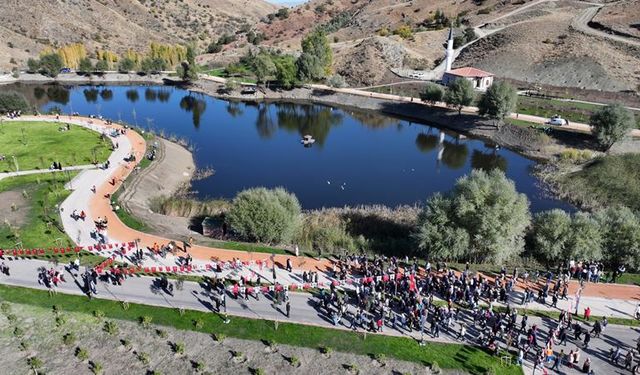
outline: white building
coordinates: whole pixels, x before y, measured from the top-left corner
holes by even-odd
[[[449,86],[454,80],[462,78],[471,81],[475,89],[480,90],[485,90],[493,84],[494,74],[476,68],[470,67],[463,67],[445,72],[443,76],[442,81],[444,85]]]
[[[442,83],[447,86],[448,86],[456,79],[462,78],[471,81],[475,89],[484,91],[492,85],[494,76],[493,74],[471,67],[465,67],[452,70],[452,65],[455,55],[453,45],[454,34],[452,28],[450,28],[447,43],[445,58],[445,72],[442,78]]]

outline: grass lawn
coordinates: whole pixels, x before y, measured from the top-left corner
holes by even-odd
[[[63,231],[56,206],[71,193],[64,188],[65,183],[74,177],[75,173],[57,172],[52,173],[14,177],[0,180],[0,192],[11,190],[20,191],[26,200],[26,207],[21,208],[27,211],[23,225],[18,225],[5,221],[0,228],[0,248],[14,248],[20,241],[23,248],[34,248],[55,246],[60,247],[72,246],[72,242]]]
[[[640,210],[640,163],[640,154],[625,154],[621,155],[608,155],[597,159],[579,171],[558,177],[560,189],[577,201],[589,207],[605,207],[618,204],[627,206],[635,210]]]
[[[69,131],[59,131],[64,124],[60,123],[21,121],[4,121],[0,126],[0,153],[6,157],[5,161],[0,162],[0,171],[15,171],[16,167],[13,158],[15,156],[20,170],[48,169],[53,161],[59,161],[64,166],[91,164],[93,161],[104,162],[111,153],[111,144],[109,140],[102,141],[98,133],[72,124]]]
[[[39,306],[51,309],[55,304],[62,310],[93,314],[94,311],[101,311],[106,318],[137,321],[144,316],[150,317],[154,324],[174,327],[179,329],[220,334],[248,340],[272,340],[277,343],[310,348],[328,347],[338,351],[367,355],[382,353],[389,357],[430,365],[436,362],[442,369],[458,369],[474,374],[484,374],[491,368],[495,374],[523,374],[519,367],[501,365],[499,359],[491,356],[479,348],[465,345],[429,343],[425,347],[421,347],[412,339],[371,334],[365,335],[348,331],[280,322],[276,325],[273,321],[232,317],[230,324],[223,324],[223,319],[217,314],[188,310],[180,310],[130,303],[125,310],[120,302],[97,299],[89,301],[86,297],[60,294],[50,296],[46,291],[33,289],[0,285],[0,298],[5,301],[22,304]]]
[[[517,113],[533,115],[548,118],[557,114],[571,121],[575,122],[588,123],[590,115],[603,107],[595,104],[573,102],[554,99],[548,99],[523,96],[518,96]],[[640,113],[634,112],[639,128],[640,126]]]

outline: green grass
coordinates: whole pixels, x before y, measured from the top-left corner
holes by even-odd
[[[640,210],[640,163],[640,154],[625,154],[621,155],[611,155],[600,157],[579,171],[558,177],[559,189],[576,201],[588,207],[605,207],[618,204],[627,206],[635,210]]]
[[[616,282],[620,284],[636,285],[640,285],[640,274],[626,273],[623,274],[623,275],[618,278],[617,278]]]
[[[249,252],[265,253],[272,254],[272,253],[279,254],[291,254],[291,253],[283,249],[276,248],[264,245],[255,244],[239,242],[231,241],[222,241],[212,240],[206,242],[206,245],[211,246],[222,249],[235,250]]]
[[[575,122],[588,123],[591,114],[602,108],[602,106],[594,104],[574,102],[540,98],[523,96],[518,96],[517,112],[523,114],[534,115],[547,118],[557,114],[567,119],[571,122]],[[640,113],[635,112],[637,122],[640,128]]]
[[[143,316],[149,316],[155,324],[174,327],[178,329],[220,334],[230,337],[252,340],[271,340],[276,343],[313,348],[330,347],[337,351],[348,352],[363,355],[385,354],[386,356],[427,365],[437,362],[440,367],[446,369],[458,369],[474,374],[483,374],[491,368],[498,375],[522,374],[522,370],[516,366],[502,366],[497,357],[493,357],[479,348],[466,345],[430,343],[425,347],[420,347],[413,339],[372,334],[364,335],[348,331],[280,322],[276,328],[274,321],[232,317],[230,324],[223,324],[220,316],[216,314],[190,310],[185,310],[183,315],[174,309],[129,303],[128,309],[124,310],[119,302],[99,299],[90,300],[81,296],[59,294],[50,296],[46,291],[33,289],[0,285],[0,298],[8,302],[38,306],[51,309],[56,304],[63,310],[91,314],[97,310],[104,312],[105,317],[133,321],[137,321]],[[201,327],[195,327],[193,321],[202,321]]]
[[[60,123],[21,121],[12,122],[4,121],[0,127],[0,151],[6,158],[0,165],[0,171],[15,171],[16,167],[13,158],[15,156],[20,170],[48,169],[53,161],[59,161],[65,166],[90,164],[95,161],[101,162],[107,159],[111,152],[111,144],[109,140],[102,141],[98,133],[72,124],[69,131],[58,131],[64,124]]]
[[[74,177],[76,173],[56,172],[43,174],[14,177],[0,180],[0,192],[11,190],[20,191],[27,202],[27,207],[21,208],[27,211],[23,225],[4,221],[0,229],[0,248],[14,248],[19,241],[23,248],[56,247],[64,247],[73,246],[72,242],[63,231],[56,205],[60,204],[70,193],[64,188],[64,184]]]

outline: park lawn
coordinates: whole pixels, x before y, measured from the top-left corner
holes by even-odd
[[[634,210],[640,210],[640,163],[640,154],[624,154],[620,155],[608,155],[596,159],[581,170],[558,177],[557,181],[562,194],[570,196],[574,200],[588,207],[595,208],[607,207],[614,205],[625,205]]]
[[[139,321],[142,316],[150,317],[154,324],[174,327],[178,329],[218,334],[223,334],[229,337],[252,340],[271,340],[278,343],[311,348],[329,347],[334,350],[364,355],[371,355],[382,353],[389,357],[430,365],[436,362],[443,369],[461,370],[474,374],[483,374],[491,369],[496,374],[522,374],[521,367],[501,365],[499,359],[476,347],[465,345],[433,343],[429,342],[425,347],[420,347],[416,341],[409,338],[357,333],[341,330],[266,320],[232,317],[229,324],[223,324],[223,317],[217,314],[191,310],[181,310],[130,303],[125,306],[120,302],[98,299],[89,300],[83,296],[59,294],[51,295],[46,291],[27,288],[0,285],[0,298],[5,301],[22,304],[39,306],[51,309],[56,305],[62,310],[93,314],[95,310],[102,312],[106,318]]]
[[[53,161],[59,161],[63,166],[84,165],[96,162],[104,162],[111,153],[111,143],[107,140],[102,141],[99,133],[72,124],[69,131],[59,131],[64,124],[60,123],[29,121],[4,121],[0,126],[0,154],[4,155],[6,159],[0,163],[0,172],[13,171],[17,170],[13,157],[15,156],[19,170],[48,169]]]
[[[565,101],[554,99],[549,99],[523,96],[519,96],[516,112],[524,114],[533,115],[549,118],[557,114],[571,122],[589,123],[590,115],[604,107],[594,104]],[[640,128],[640,112],[634,111],[637,123],[637,127]]]

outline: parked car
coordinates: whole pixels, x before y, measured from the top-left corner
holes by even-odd
[[[71,73],[71,68],[65,67],[61,69],[60,68],[60,73]]]
[[[568,124],[567,120],[563,118],[558,115],[554,115],[546,122],[545,123],[545,124],[550,125],[561,126],[566,125]]]

